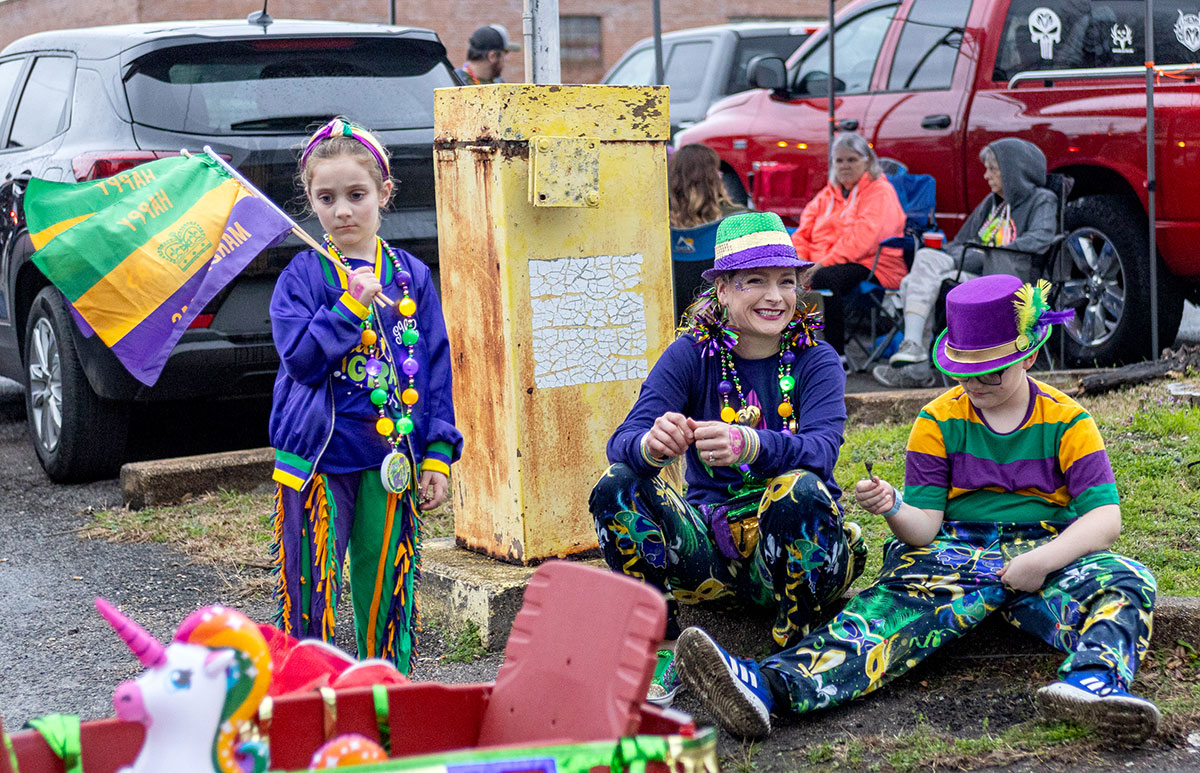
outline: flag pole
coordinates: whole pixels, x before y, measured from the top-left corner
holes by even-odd
[[[339,271],[348,277],[352,274],[341,262],[328,253],[323,245],[317,241],[302,228],[283,210],[272,200],[264,194],[235,168],[214,152],[210,145],[205,145],[203,149],[205,154],[219,165],[243,186],[246,190],[269,206],[280,216],[292,224],[291,232],[304,241],[316,251],[323,256]],[[377,300],[389,307],[396,304],[381,292],[376,295]],[[180,153],[186,156],[192,155],[185,149],[181,149]]]

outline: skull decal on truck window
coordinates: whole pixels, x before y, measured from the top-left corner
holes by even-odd
[[[1040,44],[1040,58],[1049,60],[1053,58],[1053,46],[1061,41],[1061,19],[1052,9],[1045,7],[1039,7],[1032,10],[1029,16],[1028,25],[1032,42]]]
[[[1182,10],[1178,10],[1179,16],[1173,28],[1177,41],[1193,53],[1200,49],[1200,15],[1195,13],[1184,15]]]
[[[1110,34],[1112,42],[1112,53],[1117,54],[1127,54],[1134,53],[1134,49],[1131,47],[1133,35],[1131,27],[1126,24],[1112,24]]]

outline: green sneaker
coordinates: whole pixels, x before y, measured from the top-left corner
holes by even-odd
[[[674,698],[681,688],[682,683],[675,665],[675,654],[672,650],[660,649],[657,653],[657,662],[654,675],[647,693],[647,700],[651,703],[662,708],[668,708],[672,705]]]

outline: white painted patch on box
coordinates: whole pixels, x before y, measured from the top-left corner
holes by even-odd
[[[536,384],[539,389],[603,382],[645,378],[648,372],[647,341],[644,299],[639,290],[642,278],[643,255],[631,254],[536,260],[528,262],[532,313],[532,342]]]

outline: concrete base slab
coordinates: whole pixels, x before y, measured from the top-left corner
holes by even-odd
[[[271,479],[274,462],[273,450],[269,448],[260,448],[124,464],[120,472],[120,485],[126,506],[135,510],[153,506],[179,502],[191,496],[222,490],[235,491],[251,491],[262,486],[273,486]]]
[[[525,586],[536,568],[497,561],[481,554],[456,547],[454,538],[447,537],[422,541],[420,602],[422,614],[454,631],[460,629],[469,622],[477,627],[482,645],[489,650],[503,650],[516,614],[522,603]],[[603,568],[603,562],[597,559],[583,562]]]

